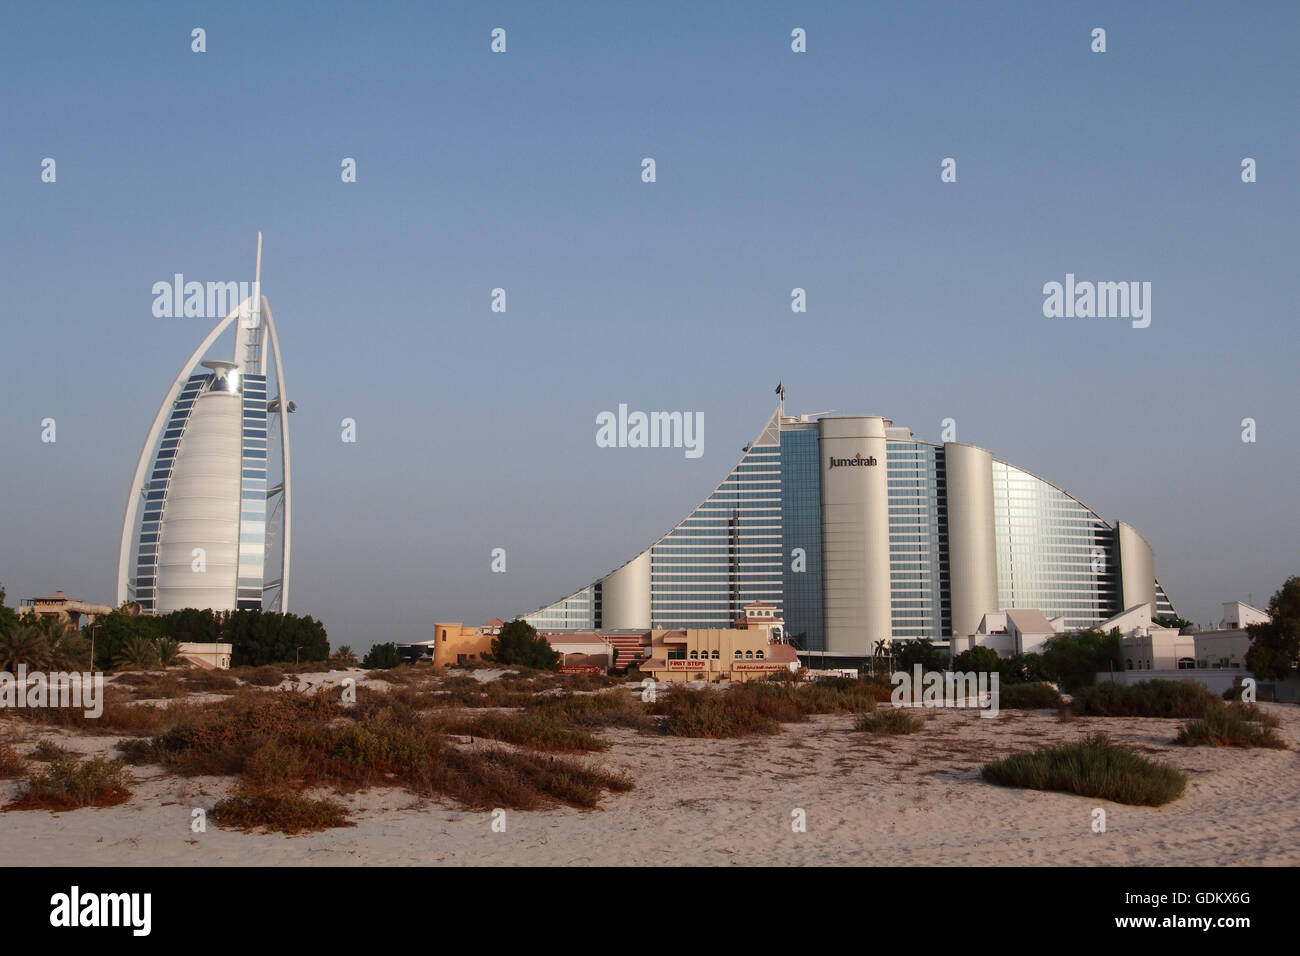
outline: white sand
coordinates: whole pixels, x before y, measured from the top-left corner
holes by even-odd
[[[1262,705],[1281,717],[1289,751],[1173,746],[1178,720],[1089,718],[1061,724],[1052,712],[1007,712],[988,720],[968,711],[933,712],[925,732],[902,738],[877,738],[852,731],[849,716],[819,716],[775,736],[733,740],[675,739],[613,728],[598,732],[615,744],[608,752],[581,759],[632,774],[637,790],[603,797],[600,810],[507,811],[505,833],[492,832],[490,814],[465,811],[391,788],[342,797],[357,826],[298,836],[190,829],[192,807],[210,808],[234,782],[228,778],[180,778],[155,767],[133,767],[138,782],[132,800],[119,807],[68,812],[22,811],[0,812],[0,841],[7,863],[90,865],[356,864],[637,865],[675,864],[818,865],[836,864],[927,865],[1217,865],[1300,864],[1300,707]],[[979,779],[978,769],[987,759],[1100,730],[1188,773],[1188,790],[1178,801],[1160,808],[1131,807],[1072,795],[993,787]],[[40,739],[56,740],[80,753],[107,753],[117,737],[80,737],[4,718],[0,732],[25,753]],[[807,833],[791,832],[792,810],[806,811]],[[1093,807],[1106,810],[1106,833],[1092,832]],[[16,781],[2,781],[0,793],[6,800],[16,791]]]

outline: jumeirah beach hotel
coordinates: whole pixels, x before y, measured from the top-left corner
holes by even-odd
[[[986,615],[1019,608],[1034,608],[1067,629],[1092,627],[1133,606],[1149,603],[1157,615],[1175,611],[1155,576],[1153,550],[1135,528],[1123,522],[1111,523],[1061,488],[976,446],[954,442],[932,443],[916,439],[910,430],[879,416],[785,416],[782,401],[732,470],[694,511],[625,564],[563,599],[523,617],[540,631],[725,628],[754,600],[774,605],[784,620],[785,637],[806,649],[847,658],[868,657],[882,641],[974,634]]]
[[[288,415],[295,407],[288,401],[278,340],[269,304],[260,291],[261,237],[259,233],[253,290],[210,330],[176,375],[149,428],[131,480],[121,535],[116,602],[138,602],[145,612],[164,613],[185,608],[218,610],[259,609],[288,610],[291,532],[290,457]],[[233,359],[204,358],[230,326],[235,326]]]

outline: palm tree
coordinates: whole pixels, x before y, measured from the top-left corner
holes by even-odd
[[[126,639],[114,660],[115,664],[142,667],[149,667],[158,663],[160,658],[158,645],[144,636],[135,636]]]
[[[180,643],[173,639],[168,637],[163,637],[158,640],[156,645],[159,662],[164,666],[171,666],[179,661],[180,653],[179,651]]]
[[[6,632],[0,634],[0,669],[12,673],[16,672],[19,665],[25,664],[30,670],[39,670],[47,667],[50,662],[50,647],[37,627],[29,623],[21,623],[13,626]]]
[[[55,615],[44,615],[35,622],[34,626],[45,646],[46,666],[51,669],[64,670],[83,669],[89,664],[89,643],[70,621]]]

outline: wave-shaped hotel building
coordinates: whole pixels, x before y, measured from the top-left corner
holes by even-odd
[[[181,367],[152,422],[133,473],[121,535],[116,602],[138,602],[145,612],[164,613],[184,608],[288,610],[291,532],[290,462],[288,416],[295,406],[286,399],[283,369],[275,325],[267,299],[260,292],[261,234],[253,289],[209,333]],[[231,325],[236,326],[233,360],[204,358]]]
[[[1068,630],[1096,625],[1135,605],[1150,604],[1159,615],[1175,611],[1155,576],[1152,548],[1135,528],[1121,521],[1112,524],[1061,488],[972,444],[921,442],[907,429],[878,416],[786,416],[779,405],[733,469],[703,502],[659,540],[599,580],[523,618],[540,631],[727,628],[753,600],[775,605],[784,621],[786,636],[808,650],[846,658],[868,657],[884,641],[975,634],[987,615],[1018,608],[1035,608]]]

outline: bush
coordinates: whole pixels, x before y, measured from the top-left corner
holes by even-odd
[[[1223,702],[1201,684],[1190,681],[1150,680],[1130,686],[1107,682],[1079,689],[1073,696],[1071,709],[1080,716],[1179,718],[1199,718],[1211,710],[1224,708]]]
[[[887,684],[863,679],[836,677],[823,678],[810,682],[771,681],[744,683],[733,689],[743,693],[790,702],[803,715],[858,712],[873,710],[878,702],[889,700],[890,688]]]
[[[924,719],[904,708],[884,708],[868,713],[855,714],[854,726],[856,730],[881,735],[903,735],[915,733],[924,729],[925,723]]]
[[[229,825],[293,826],[325,814],[322,808],[292,803],[285,794],[314,786],[348,791],[371,786],[400,786],[422,795],[448,797],[475,808],[533,809],[563,803],[586,808],[596,805],[602,790],[629,790],[633,784],[625,777],[585,767],[568,759],[478,746],[461,749],[447,742],[448,721],[408,705],[398,694],[416,695],[409,687],[386,694],[362,688],[355,706],[343,707],[338,689],[310,694],[293,691],[264,692],[245,689],[225,700],[192,706],[182,720],[152,740],[128,741],[120,747],[132,763],[157,762],[182,775],[243,775],[242,788],[226,807]],[[586,731],[568,731],[570,742]],[[533,718],[558,722],[544,713]],[[534,734],[526,742],[541,742]]]
[[[982,779],[997,785],[1051,791],[1061,791],[1133,805],[1159,806],[1178,798],[1185,790],[1187,779],[1182,772],[1169,765],[1149,760],[1131,749],[1113,744],[1105,734],[1099,734],[1075,743],[1061,745],[1013,755],[982,767]]]
[[[1245,705],[1255,710],[1247,710],[1242,705],[1238,704],[1209,711],[1202,718],[1189,721],[1181,728],[1175,740],[1177,744],[1188,746],[1219,746],[1260,747],[1276,749],[1286,749],[1286,745],[1273,728],[1279,724],[1276,718],[1265,714],[1253,705]]]
[[[40,741],[32,753],[30,758],[43,762],[50,762],[57,759],[74,757],[73,753],[66,748],[52,741]]]
[[[277,686],[285,680],[285,674],[281,669],[268,665],[254,667],[245,667],[235,668],[228,672],[229,676],[254,686],[265,687],[272,687]]]
[[[553,714],[573,724],[584,727],[619,726],[642,730],[653,728],[656,722],[639,698],[625,691],[588,695],[574,695],[534,698],[525,705],[526,710],[546,714]]]
[[[506,715],[489,714],[456,724],[452,729],[458,733],[485,737],[544,751],[595,751],[607,749],[609,744],[585,730],[569,728],[557,713],[534,713]]]
[[[403,664],[403,659],[394,642],[385,642],[373,646],[366,654],[361,662],[361,666],[366,669],[375,669],[382,670],[396,668]]]
[[[284,787],[258,788],[241,786],[213,807],[213,819],[219,826],[248,832],[257,828],[289,834],[353,825],[347,818],[346,808],[335,801],[327,799],[312,799]]]
[[[113,806],[124,802],[131,797],[130,785],[134,782],[122,759],[108,761],[100,756],[83,762],[70,758],[57,758],[31,777],[14,802],[10,804],[10,809],[44,809],[63,811],[89,806]]]
[[[0,779],[9,779],[25,775],[27,767],[27,761],[15,750],[8,744],[0,742]]]
[[[1005,686],[999,686],[998,703],[1000,709],[1038,709],[1059,708],[1064,702],[1062,697],[1053,685],[1045,683],[1022,683]]]
[[[674,736],[716,738],[727,738],[780,732],[782,720],[791,721],[806,719],[802,709],[793,701],[781,697],[747,693],[739,686],[724,690],[678,688],[672,688],[651,706],[651,712],[665,718],[659,727],[663,733]]]
[[[239,681],[228,673],[217,670],[196,669],[185,674],[184,678],[186,686],[190,691],[205,692],[224,692],[236,690],[239,686]]]

